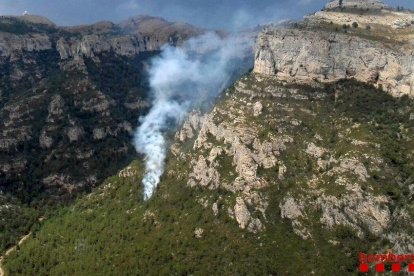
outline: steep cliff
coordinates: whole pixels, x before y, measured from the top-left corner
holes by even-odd
[[[0,56],[3,62],[9,60],[17,60],[24,57],[25,53],[39,52],[48,50],[58,52],[63,65],[71,61],[80,67],[84,58],[94,58],[99,61],[98,55],[105,53],[112,53],[121,56],[132,57],[141,53],[157,51],[165,44],[177,45],[189,38],[201,33],[201,30],[187,24],[171,23],[160,18],[144,16],[132,18],[117,25],[110,22],[100,22],[89,26],[67,27],[58,27],[51,23],[47,24],[39,20],[28,20],[29,16],[19,17],[0,17]]]
[[[281,80],[292,82],[308,83],[313,81],[326,82],[333,82],[343,79],[354,79],[380,87],[395,96],[409,95],[414,97],[414,46],[411,34],[414,29],[414,15],[410,13],[399,13],[389,10],[383,10],[371,11],[372,14],[364,10],[356,14],[347,9],[338,11],[326,10],[307,17],[305,21],[291,25],[283,29],[271,27],[261,33],[257,41],[256,52],[256,60],[254,72],[268,76],[274,76]],[[409,25],[399,30],[393,30],[392,22],[409,18]],[[385,18],[390,25],[383,24],[378,18]],[[388,18],[393,17],[394,21]]]

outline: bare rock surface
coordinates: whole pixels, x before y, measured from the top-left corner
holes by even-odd
[[[241,229],[245,229],[247,226],[251,218],[250,212],[249,211],[245,203],[242,198],[238,197],[236,200],[236,204],[234,207],[234,212],[236,220],[238,223]]]
[[[256,59],[254,72],[267,76],[274,76],[280,80],[291,82],[308,83],[315,81],[324,82],[333,82],[343,79],[355,79],[362,82],[369,83],[381,88],[395,96],[414,95],[414,61],[413,57],[414,49],[413,44],[414,38],[409,30],[414,29],[414,14],[409,12],[398,12],[385,8],[386,6],[378,1],[344,1],[342,8],[338,8],[338,1],[332,1],[324,10],[306,17],[303,23],[298,23],[300,27],[284,28],[269,27],[260,34],[256,46]],[[359,9],[369,9],[370,12],[361,13]],[[341,32],[344,26],[349,27],[349,31]],[[395,31],[401,28],[405,30]]]
[[[353,78],[360,81],[382,86],[385,90],[396,96],[413,94],[414,79],[413,64],[413,48],[403,49],[392,49],[381,43],[356,37],[351,37],[347,35],[312,31],[274,29],[262,33],[257,41],[256,60],[254,72],[269,76],[274,76],[281,80],[299,82],[309,82],[316,80],[323,82],[333,82],[342,79]]]

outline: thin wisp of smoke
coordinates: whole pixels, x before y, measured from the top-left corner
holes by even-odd
[[[185,118],[189,111],[208,105],[236,78],[245,73],[251,68],[253,60],[253,37],[248,35],[232,35],[223,38],[214,33],[208,33],[196,38],[191,39],[180,48],[165,45],[160,56],[153,59],[149,71],[151,92],[153,97],[151,110],[146,116],[139,119],[140,125],[135,133],[134,144],[137,151],[145,156],[145,175],[142,181],[144,188],[144,200],[151,198],[164,172],[165,161],[167,153],[168,142],[165,136],[166,132],[175,130]]]

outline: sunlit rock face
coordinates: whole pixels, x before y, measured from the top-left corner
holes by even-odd
[[[256,60],[254,72],[269,76],[275,76],[281,80],[300,82],[311,82],[315,80],[323,82],[332,82],[340,80],[353,78],[363,82],[371,83],[396,96],[413,95],[413,67],[413,47],[409,46],[391,48],[387,45],[377,41],[373,41],[354,36],[310,30],[282,29],[272,29],[264,32],[258,38],[256,49]]]
[[[410,30],[414,30],[414,14],[408,11],[400,12],[389,9],[379,1],[343,1],[342,8],[335,9],[339,5],[338,1],[331,1],[324,10],[308,16],[302,21],[283,28],[269,27],[260,34],[256,46],[256,59],[254,72],[268,76],[274,76],[281,80],[292,82],[307,83],[315,81],[324,82],[333,82],[343,79],[353,79],[372,84],[396,96],[408,95],[413,97],[414,89],[414,61],[413,57],[414,47],[414,36]]]

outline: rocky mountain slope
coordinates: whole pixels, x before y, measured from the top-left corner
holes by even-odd
[[[410,218],[412,209],[413,167],[411,160],[413,152],[411,135],[413,130],[413,101],[406,98],[396,100],[370,87],[351,82],[343,82],[333,86],[300,87],[280,85],[272,79],[255,76],[243,78],[236,86],[235,90],[208,115],[201,120],[200,130],[193,147],[195,152],[186,156],[191,168],[187,184],[191,187],[200,187],[211,190],[225,190],[234,195],[210,204],[213,210],[217,204],[244,229],[254,233],[265,231],[268,220],[266,214],[271,201],[277,200],[281,218],[290,220],[295,233],[306,240],[314,236],[311,229],[316,223],[327,229],[334,229],[339,226],[348,227],[360,238],[372,235],[389,241],[396,252],[412,252],[414,242],[411,237],[413,228],[404,222],[404,218]],[[272,198],[271,189],[278,189],[278,199]]]
[[[45,18],[34,16],[0,17],[0,200],[2,219],[1,225],[0,249],[12,244],[12,240],[18,237],[39,214],[35,211],[20,205],[20,203],[42,208],[54,202],[61,204],[81,191],[86,191],[130,162],[136,155],[131,143],[133,130],[140,115],[145,113],[149,107],[146,73],[145,68],[150,57],[156,55],[164,44],[177,45],[202,31],[192,26],[168,22],[160,18],[146,17],[133,18],[118,25],[108,22],[102,22],[90,26],[70,27],[58,27]]]
[[[154,198],[147,202],[142,202],[142,187],[138,185],[143,173],[143,164],[138,160],[107,181],[92,193],[78,200],[74,206],[65,208],[57,215],[38,225],[33,236],[6,259],[5,268],[12,275],[47,274],[87,274],[99,272],[106,274],[201,274],[214,273],[219,270],[226,274],[300,274],[305,271],[327,276],[333,273],[350,274],[358,270],[358,252],[381,252],[391,249],[396,253],[412,252],[414,229],[408,219],[413,216],[414,176],[413,158],[414,102],[406,97],[397,99],[371,86],[351,81],[334,84],[307,86],[287,85],[270,78],[252,74],[243,78],[227,91],[209,114],[193,112],[181,130],[176,133],[164,176]],[[296,264],[287,267],[286,262]]]
[[[248,275],[357,274],[360,252],[384,252],[405,253],[414,252],[413,225],[410,221],[414,214],[414,153],[413,46],[412,35],[414,28],[411,24],[395,24],[390,18],[403,21],[412,16],[409,12],[397,12],[376,1],[344,1],[341,7],[338,0],[330,2],[323,11],[282,28],[267,27],[257,39],[255,69],[225,91],[209,111],[194,110],[173,137],[164,175],[153,199],[142,202],[142,188],[139,184],[144,172],[142,160],[136,160],[71,205],[60,209],[32,227],[32,236],[4,259],[4,270],[11,275],[86,275],[98,273],[107,275],[134,274],[156,275],[163,274],[211,274]],[[106,58],[69,47],[69,61],[59,61],[59,71],[76,70],[90,72],[88,77],[96,83],[109,82],[98,77]],[[81,117],[73,124],[63,115],[67,100],[62,96],[64,104],[58,97],[45,113],[46,121],[52,124],[67,119],[71,128],[79,126],[83,137],[94,130],[101,119],[93,121],[88,129]],[[89,28],[103,30],[114,27],[106,22],[94,27],[79,27],[85,36]],[[32,214],[24,212],[21,225],[29,224]],[[127,29],[132,24],[141,24],[139,18],[117,27]],[[151,19],[146,26],[158,26],[159,21]],[[132,98],[125,98],[121,103],[128,107]],[[116,141],[111,149],[116,150],[123,144]],[[88,57],[79,62],[76,52]],[[388,19],[382,23],[368,18]]]
[[[281,29],[269,27],[258,39],[254,72],[270,76],[276,76],[278,79],[303,83],[308,83],[315,80],[323,82],[333,82],[343,79],[353,79],[372,84],[396,96],[407,95],[414,96],[414,39],[413,35],[414,25],[414,14],[407,12],[396,12],[392,10],[379,8],[371,8],[367,11],[364,7],[365,1],[351,1],[356,12],[346,5],[340,10],[334,9],[333,3],[327,5],[328,9],[307,17],[303,22],[296,23],[294,28]],[[361,8],[356,3],[362,3]],[[406,24],[400,24],[403,20]]]

